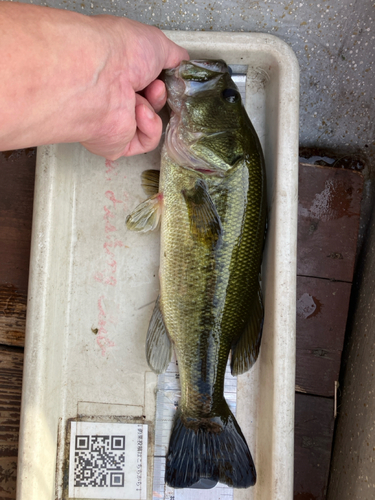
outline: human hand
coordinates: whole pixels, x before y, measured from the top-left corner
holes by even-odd
[[[89,151],[113,160],[121,156],[132,156],[153,150],[159,143],[162,131],[162,120],[156,113],[162,109],[166,101],[166,91],[164,83],[157,78],[162,70],[177,66],[181,61],[189,58],[187,51],[170,41],[159,29],[127,19],[108,16],[98,16],[93,19],[108,38],[112,51],[98,79],[98,83],[103,94],[103,102],[107,107],[104,117],[91,137],[81,142]]]

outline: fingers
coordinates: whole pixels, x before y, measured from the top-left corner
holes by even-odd
[[[123,18],[118,21],[121,28],[121,34],[120,39],[124,40],[122,58],[125,74],[134,91],[139,92],[146,88],[151,82],[155,80],[163,69],[175,67],[183,60],[189,59],[189,55],[186,50],[170,40],[161,30],[153,26],[148,26],[133,20]]]
[[[129,117],[125,122],[123,118],[120,121],[122,125],[126,124],[125,133],[123,128],[119,131],[115,132],[114,136],[106,136],[105,134],[98,139],[82,142],[85,147],[93,153],[104,157],[109,160],[115,160],[123,156],[133,156],[151,151],[158,146],[162,132],[162,120],[156,113],[151,103],[158,109],[164,105],[166,97],[165,85],[160,80],[152,83],[149,89],[145,92],[151,102],[147,99],[139,94],[135,94],[134,109],[133,117]]]
[[[99,133],[95,132],[95,138],[83,143],[90,151],[110,159],[114,159],[123,156],[131,156],[148,152],[156,148],[160,140],[162,131],[162,120],[157,114],[165,104],[167,98],[165,84],[157,78],[162,69],[176,67],[183,60],[189,59],[188,52],[167,38],[161,30],[151,26],[147,26],[132,20],[121,18],[106,17],[98,20],[106,27],[115,50],[114,55],[108,64],[108,71],[102,73],[110,76],[110,88],[112,93],[108,91],[110,103],[117,103],[106,111],[104,124],[99,127]],[[116,74],[121,75],[122,81],[115,85],[111,85]],[[129,96],[124,94],[124,88],[131,92],[134,100],[130,100]]]
[[[162,123],[161,119],[154,111],[148,102],[140,96],[137,96],[136,100],[135,115],[137,126],[136,132],[132,140],[128,144],[123,152],[123,156],[131,156],[148,152],[153,150],[158,146],[162,132]]]
[[[151,49],[152,55],[151,65],[154,65],[158,75],[162,69],[172,68],[178,66],[182,60],[189,60],[190,58],[186,49],[178,45],[168,38],[159,28],[152,26],[147,26],[140,24],[135,21],[130,21],[134,24],[136,22],[141,29],[140,35],[146,38]]]
[[[173,68],[179,65],[182,60],[189,60],[190,58],[187,50],[171,41],[163,33],[164,39],[164,55],[165,59],[164,62],[163,69]]]
[[[154,80],[143,92],[144,97],[147,99],[156,112],[158,112],[162,109],[166,102],[167,96],[165,85],[161,80]]]

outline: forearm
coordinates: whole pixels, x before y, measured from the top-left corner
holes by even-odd
[[[108,109],[114,104],[109,102],[115,94],[121,93],[125,101],[129,98],[129,107],[134,106],[134,93],[126,80],[119,78],[114,79],[113,84],[117,87],[123,83],[123,88],[113,88],[113,93],[107,90],[111,88],[108,63],[111,47],[97,19],[67,11],[16,3],[0,2],[0,44],[2,55],[0,59],[0,150],[57,142],[83,142],[97,133],[98,123],[101,119],[106,121]]]

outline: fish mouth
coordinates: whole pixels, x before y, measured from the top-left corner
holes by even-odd
[[[220,59],[218,60],[184,60],[175,68],[165,70],[164,74],[167,79],[171,77],[178,77],[186,80],[205,81],[210,78],[209,73],[216,73],[223,74],[229,72],[231,75],[231,71],[225,61]]]
[[[179,66],[164,71],[163,78],[167,88],[168,94],[168,103],[173,112],[179,112],[181,108],[181,98],[184,96],[191,96],[199,92],[214,88],[220,78],[227,73],[231,74],[231,70],[225,62],[224,60],[202,60],[182,61]]]
[[[182,78],[187,79],[200,79],[200,81],[207,78],[207,71],[213,73],[222,73],[230,72],[229,68],[225,61],[220,59],[218,60],[200,60],[184,61],[179,65],[180,70],[180,74]]]

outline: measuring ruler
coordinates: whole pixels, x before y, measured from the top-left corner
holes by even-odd
[[[180,401],[181,395],[178,366],[174,353],[173,357],[165,373],[159,375],[158,379],[156,405],[155,434],[153,490],[153,500],[196,500],[199,493],[199,500],[233,500],[233,488],[220,483],[210,489],[198,489],[194,488],[174,489],[164,483],[166,457],[175,413]],[[224,386],[224,396],[234,416],[236,411],[237,379],[231,375],[229,361],[226,370]],[[246,80],[247,66],[239,65],[230,65],[232,72],[232,79],[236,84],[241,94],[243,102],[245,102]]]

